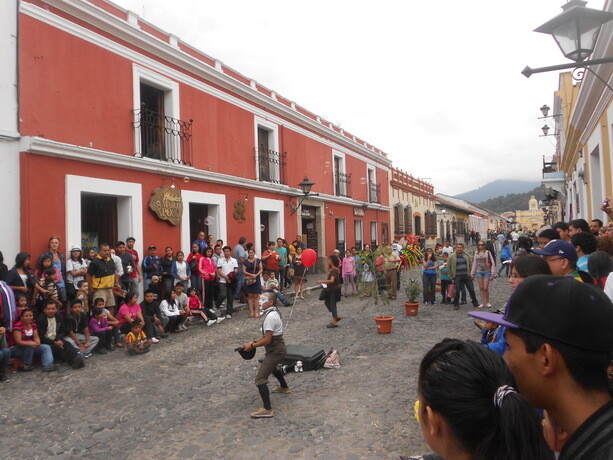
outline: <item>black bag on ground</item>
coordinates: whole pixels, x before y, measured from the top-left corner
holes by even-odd
[[[286,345],[287,351],[286,357],[283,362],[283,364],[293,366],[298,361],[302,361],[302,366],[304,371],[314,370],[322,367],[327,356],[324,349],[316,347],[312,347],[301,345]]]

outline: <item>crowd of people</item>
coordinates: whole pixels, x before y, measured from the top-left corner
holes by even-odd
[[[473,258],[466,254],[462,245],[440,251],[440,259],[433,266],[443,272],[454,254],[465,259],[467,266],[462,272],[470,278],[457,279],[457,262],[444,276],[452,274],[442,286],[442,300],[449,300],[448,290],[465,284],[470,293],[472,278],[492,280],[506,268],[513,291],[506,305],[497,312],[474,311],[468,313],[482,332],[480,344],[468,340],[446,339],[434,346],[423,359],[419,371],[416,415],[426,440],[435,453],[416,458],[432,460],[456,458],[485,459],[613,459],[613,296],[612,225],[605,229],[598,219],[589,223],[581,218],[528,232],[488,234],[489,243],[497,242],[501,266],[495,270],[496,246],[480,240]],[[472,293],[473,306],[485,306],[485,286],[479,284],[482,304],[477,304]],[[424,260],[424,286],[431,284],[426,271],[434,268]],[[605,210],[613,219],[613,211],[607,206]]]

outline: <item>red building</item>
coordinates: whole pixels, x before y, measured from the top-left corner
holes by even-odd
[[[8,116],[0,119],[0,134],[6,141],[0,148],[0,173],[11,207],[4,212],[14,219],[16,227],[0,245],[9,261],[18,250],[41,254],[50,235],[61,236],[63,250],[74,244],[86,247],[135,236],[140,254],[146,245],[169,246],[186,251],[200,229],[234,246],[241,235],[254,242],[259,253],[264,242],[282,236],[291,242],[299,233],[322,257],[337,248],[389,240],[389,178],[391,162],[386,154],[358,138],[110,2],[102,0],[23,0],[2,2],[2,53],[16,53],[12,69],[0,71],[0,96],[11,108],[17,104],[18,120]],[[303,195],[298,185],[306,176],[314,183],[311,195],[296,209]],[[166,185],[154,201],[161,215],[175,221],[162,220],[149,206],[153,191]],[[16,77],[17,101],[5,88]]]

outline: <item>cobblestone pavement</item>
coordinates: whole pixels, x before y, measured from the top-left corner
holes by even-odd
[[[479,339],[479,332],[465,313],[470,309],[465,305],[457,312],[448,305],[421,306],[417,317],[405,316],[403,303],[406,298],[401,289],[397,300],[383,310],[395,317],[392,334],[377,334],[373,318],[376,310],[369,298],[345,298],[339,305],[340,327],[332,330],[325,327],[330,318],[316,292],[307,293],[307,300],[296,303],[285,338],[287,343],[339,349],[342,359],[342,368],[289,374],[287,379],[292,391],[290,395],[270,394],[276,418],[252,420],[247,415],[262,406],[254,381],[257,363],[242,360],[233,348],[258,335],[258,321],[251,319],[242,311],[229,320],[209,328],[196,323],[188,331],[154,345],[151,354],[130,358],[121,350],[91,358],[83,370],[46,374],[39,371],[28,374],[11,374],[11,381],[0,386],[2,409],[0,413],[0,458],[125,458],[136,455],[140,458],[314,458],[337,459],[388,458],[428,452],[412,409],[415,400],[418,364],[426,351],[435,343],[446,337]],[[499,278],[492,285],[492,302],[496,308],[502,305],[510,293],[507,278]],[[281,308],[286,321],[291,308]]]

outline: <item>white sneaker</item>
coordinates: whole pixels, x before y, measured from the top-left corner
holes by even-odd
[[[182,331],[186,331],[188,329],[186,325],[185,324],[181,324],[180,327],[180,328]]]
[[[223,317],[218,317],[216,321],[216,323],[220,323],[226,319]]]
[[[227,314],[225,317],[225,319],[230,319],[233,317],[231,315]]]
[[[217,323],[218,322],[214,320],[210,320],[205,324],[208,326],[210,326]]]
[[[158,339],[154,337],[152,339],[151,337],[151,342],[154,343],[154,344],[159,342],[159,339]]]

